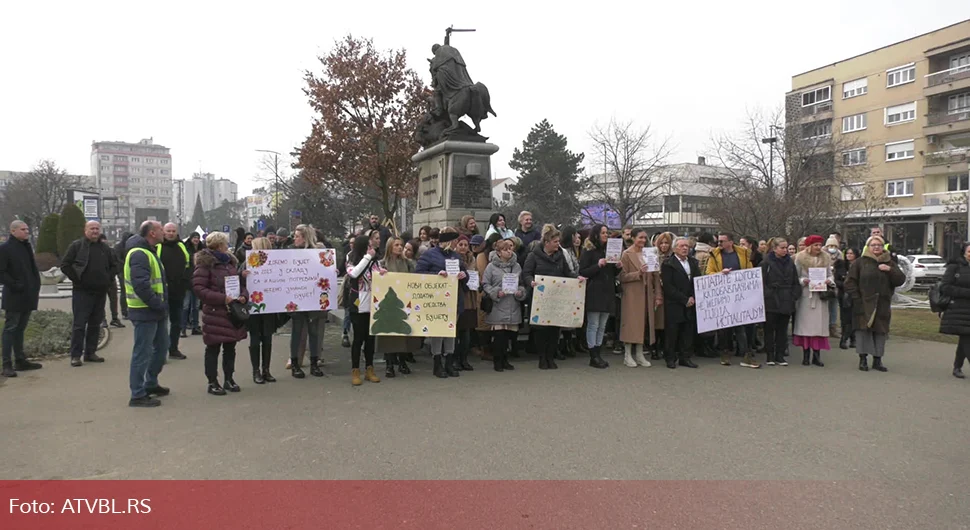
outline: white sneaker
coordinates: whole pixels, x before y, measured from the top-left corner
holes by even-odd
[[[790,364],[783,360],[776,363],[778,364],[776,365],[781,366],[787,366]]]
[[[625,345],[624,354],[624,365],[628,367],[634,368],[638,366],[636,362],[634,361],[632,353],[632,345]]]
[[[637,365],[644,367],[650,367],[651,364],[645,357],[642,350],[638,350],[635,356],[635,361]]]
[[[775,361],[768,361],[765,363],[769,366],[774,366],[776,365]]]

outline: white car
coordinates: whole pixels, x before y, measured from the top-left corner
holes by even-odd
[[[916,283],[935,283],[942,279],[945,269],[946,262],[942,257],[935,255],[912,255],[906,257],[913,267],[913,275]]]

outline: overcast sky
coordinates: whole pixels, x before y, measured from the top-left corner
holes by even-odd
[[[571,148],[592,158],[586,133],[593,124],[615,118],[651,125],[659,136],[670,136],[676,147],[674,161],[692,161],[703,151],[712,131],[737,129],[748,108],[776,107],[790,86],[792,75],[962,20],[958,2],[878,0],[789,2],[767,1],[597,2],[316,2],[277,0],[273,2],[151,1],[5,2],[0,15],[0,169],[27,170],[41,158],[51,158],[72,173],[88,174],[91,141],[147,139],[171,148],[174,178],[184,178],[201,169],[239,182],[241,197],[257,183],[259,148],[289,153],[308,134],[312,113],[302,92],[304,70],[320,71],[317,58],[346,33],[373,38],[379,48],[406,48],[410,64],[430,83],[427,65],[431,45],[442,40],[445,27],[476,28],[477,33],[455,34],[451,42],[464,56],[472,79],[487,84],[498,117],[483,121],[483,133],[501,149],[493,158],[493,179],[515,176],[507,164],[514,147],[520,146],[532,125],[546,117],[568,139]]]

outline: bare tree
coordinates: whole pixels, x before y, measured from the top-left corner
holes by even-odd
[[[736,134],[723,134],[712,137],[709,157],[723,167],[725,177],[711,185],[711,195],[717,199],[708,214],[724,230],[767,237],[781,235],[800,236],[812,233],[828,233],[839,228],[849,216],[859,217],[858,211],[864,210],[866,215],[889,210],[896,203],[865,182],[869,166],[864,146],[843,135],[832,135],[831,121],[797,122],[784,126],[781,109],[766,115],[761,112],[749,113],[742,130]]]
[[[17,215],[32,225],[39,226],[41,220],[48,215],[60,212],[69,199],[69,191],[80,189],[84,186],[84,176],[70,175],[51,160],[42,160],[29,172],[9,182],[3,191],[0,209],[8,220]]]
[[[624,225],[631,224],[641,217],[647,207],[660,201],[670,186],[670,173],[667,168],[672,149],[669,139],[655,142],[649,125],[643,128],[634,127],[633,122],[619,122],[612,119],[605,127],[594,126],[589,133],[595,152],[593,168],[602,168],[604,175],[594,175],[589,181],[587,195],[592,203],[604,204],[611,210],[618,212]]]

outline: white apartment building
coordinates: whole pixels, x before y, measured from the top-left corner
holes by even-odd
[[[93,142],[91,153],[91,174],[94,178],[96,187],[102,195],[102,224],[108,234],[134,229],[141,220],[136,218],[136,209],[172,210],[172,162],[169,148],[154,143],[152,137],[135,143],[116,141]]]
[[[238,185],[229,179],[217,178],[211,173],[196,173],[189,179],[177,179],[172,181],[171,186],[175,207],[175,217],[185,223],[190,222],[194,210],[197,196],[201,198],[203,210],[208,211],[220,207],[224,201],[234,202],[238,200]]]
[[[245,197],[246,207],[244,218],[247,230],[252,230],[261,216],[271,217],[272,213],[272,205],[273,195],[267,192],[263,187],[254,189],[251,195]]]

